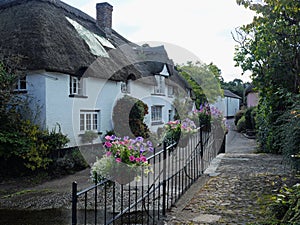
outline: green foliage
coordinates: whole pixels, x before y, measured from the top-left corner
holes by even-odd
[[[49,166],[49,170],[48,170],[51,175],[56,177],[62,175],[71,174],[77,171],[79,171],[88,167],[89,166],[82,155],[78,147],[73,147],[75,148],[71,148],[66,151],[64,151],[64,154],[59,157],[54,159],[52,163]]]
[[[299,99],[300,101],[300,95],[297,99],[297,101],[295,98],[295,105],[288,110],[281,116],[277,119],[277,124],[280,124],[278,137],[279,136],[281,138],[280,147],[281,151],[287,160],[292,166],[295,170],[300,171],[300,104]]]
[[[244,114],[239,120],[237,124],[237,131],[240,132],[244,131],[246,128],[246,120]]]
[[[196,107],[199,108],[201,104],[203,104],[206,102],[215,102],[219,96],[222,96],[223,94],[221,90],[219,78],[217,74],[219,73],[218,68],[212,64],[208,65],[198,62],[195,63],[189,62],[185,65],[177,66],[180,74],[182,76],[186,79],[191,86],[196,97]]]
[[[46,130],[47,131],[40,130],[38,126],[33,124],[29,121],[24,121],[20,120],[18,124],[12,125],[16,129],[12,129],[8,131],[2,130],[0,132],[0,156],[6,159],[15,158],[20,158],[25,166],[26,167],[32,170],[35,170],[39,168],[46,168],[52,160],[49,158],[49,154],[53,151],[60,148],[64,147],[69,140],[68,138],[59,131],[58,134],[55,129],[50,132]]]
[[[273,202],[270,206],[271,213],[271,217],[273,218],[274,223],[271,224],[285,225],[286,224],[295,225],[299,224],[300,218],[300,185],[299,183],[291,187],[284,186],[280,189],[278,194],[272,198]]]
[[[147,126],[144,122],[144,117],[148,112],[148,107],[145,103],[140,100],[131,97],[126,95],[121,99],[118,100],[113,110],[113,114],[114,130],[117,135],[121,137],[128,136],[132,137],[136,137],[140,136],[148,139],[150,131]]]
[[[245,114],[245,125],[246,129],[254,130],[256,126],[255,118],[256,116],[256,107],[251,107],[246,110],[244,116]]]
[[[299,47],[300,39],[300,28],[299,24],[300,18],[300,1],[290,1],[284,0],[280,1],[264,0],[264,4],[257,4],[247,0],[237,0],[237,3],[242,5],[258,13],[252,22],[237,29],[233,39],[240,45],[236,48],[235,61],[244,71],[251,70],[253,82],[259,91],[260,97],[256,123],[257,129],[257,135],[261,150],[264,152],[279,153],[283,152],[283,145],[286,143],[282,136],[286,136],[288,129],[282,129],[286,121],[278,120],[291,106],[293,102],[293,98],[300,92],[300,51]]]
[[[234,124],[237,125],[239,120],[240,120],[243,115],[244,117],[245,111],[246,110],[240,110],[235,114],[234,119]]]

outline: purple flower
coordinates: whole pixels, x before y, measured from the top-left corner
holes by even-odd
[[[143,142],[144,141],[143,137],[137,137],[136,140],[138,142]]]
[[[151,141],[147,141],[147,145],[150,147],[152,147],[153,146]]]
[[[144,145],[141,145],[140,148],[140,153],[143,153],[145,150]]]

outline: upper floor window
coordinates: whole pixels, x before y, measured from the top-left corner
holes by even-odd
[[[121,82],[121,92],[124,93],[130,93],[130,82],[128,81],[124,82]]]
[[[157,85],[154,88],[154,94],[165,94],[165,82],[164,77],[159,75],[155,75]]]
[[[26,91],[27,89],[27,85],[26,76],[22,76],[24,77],[20,77],[17,82],[15,87],[15,91]]]
[[[92,130],[93,131],[97,131],[99,130],[100,122],[100,110],[81,110],[80,113],[80,131],[88,131]]]
[[[69,97],[74,97],[87,98],[87,96],[85,96],[85,87],[84,89],[85,82],[84,84],[85,80],[82,78],[77,77],[73,76],[70,76],[70,83],[69,85],[70,89],[70,93]]]

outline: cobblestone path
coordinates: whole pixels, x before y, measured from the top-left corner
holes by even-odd
[[[282,157],[277,155],[263,154],[255,154],[255,140],[251,140],[234,131],[230,131],[230,135],[227,139],[233,138],[227,146],[226,154],[221,154],[213,161],[212,165],[206,172],[208,177],[208,181],[201,185],[201,183],[193,185],[191,192],[182,201],[181,199],[168,215],[165,224],[234,224],[262,224],[265,218],[263,213],[266,206],[261,202],[270,194],[288,180],[291,175],[288,170],[282,162]]]

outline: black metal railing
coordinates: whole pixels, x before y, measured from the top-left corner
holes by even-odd
[[[126,185],[120,184],[106,180],[99,183],[96,181],[94,185],[81,191],[77,191],[77,183],[73,181],[72,196],[72,225],[81,224],[155,224],[165,216],[167,212],[202,174],[213,158],[220,152],[225,152],[225,137],[221,142],[214,138],[214,132],[204,131],[204,127],[201,127],[198,133],[190,137],[186,146],[180,146],[175,142],[168,146],[164,142],[161,148],[156,148],[153,154],[147,158],[153,168],[153,172],[146,177],[141,177],[141,181],[134,181]]]

